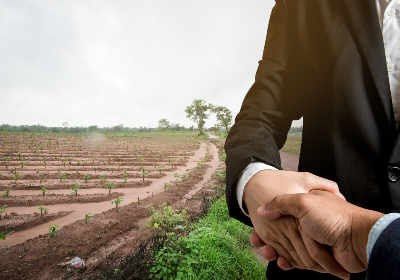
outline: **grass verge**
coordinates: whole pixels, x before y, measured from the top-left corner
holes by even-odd
[[[265,272],[266,267],[254,256],[249,240],[252,229],[249,227],[229,217],[225,197],[221,197],[213,205],[205,217],[190,225],[191,233],[184,235],[180,235],[173,232],[167,234],[167,239],[162,248],[155,252],[155,259],[150,270],[150,279],[266,279]]]

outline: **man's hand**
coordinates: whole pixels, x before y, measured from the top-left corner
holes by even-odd
[[[278,218],[282,215],[289,215],[298,220],[298,228],[318,243],[330,246],[333,256],[343,268],[352,273],[357,273],[366,270],[368,263],[367,264],[366,248],[369,233],[372,227],[384,214],[358,207],[347,202],[330,193],[322,191],[313,191],[308,194],[284,195],[278,196],[270,203],[264,207],[260,207],[258,210],[259,217],[267,219],[274,220]],[[312,257],[319,259],[318,249],[311,251]]]
[[[264,250],[264,253],[269,251],[272,255],[276,252],[282,258],[278,259],[278,265],[283,268],[289,268],[294,267],[304,269],[309,269],[321,272],[327,272],[337,275],[349,275],[349,273],[338,264],[326,249],[310,238],[302,230],[298,231],[297,221],[291,217],[285,217],[275,221],[271,221],[264,219],[257,214],[257,210],[260,206],[265,205],[278,195],[284,194],[307,193],[312,190],[316,189],[331,192],[344,199],[340,193],[336,183],[326,179],[307,173],[294,172],[277,170],[265,170],[259,172],[252,177],[246,185],[244,192],[243,199],[254,227],[260,239],[258,240],[261,246],[268,244],[270,250]],[[318,254],[324,257],[317,263],[311,255],[309,248],[318,248]],[[273,258],[275,256],[268,256],[264,255],[267,260]]]

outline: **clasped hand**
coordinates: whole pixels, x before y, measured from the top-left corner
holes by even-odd
[[[301,225],[298,219],[292,216],[277,217],[276,213],[273,219],[265,213],[267,213],[265,206],[276,197],[285,194],[291,194],[308,193],[313,190],[320,190],[330,194],[345,203],[344,197],[340,194],[339,189],[336,183],[326,179],[307,173],[285,171],[267,170],[259,172],[251,178],[246,185],[243,197],[244,202],[247,207],[250,218],[255,229],[256,233],[251,236],[250,242],[256,247],[260,247],[265,246],[263,250],[263,254],[266,260],[271,261],[277,259],[278,266],[286,270],[293,268],[305,269],[312,270],[323,273],[329,273],[337,276],[343,279],[349,279],[350,273],[356,271],[347,269],[326,249],[320,244],[327,244],[320,242],[306,229]],[[360,266],[356,272],[365,270],[365,267]]]

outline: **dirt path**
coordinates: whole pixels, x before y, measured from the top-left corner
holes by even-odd
[[[296,171],[298,170],[299,156],[294,154],[289,153],[280,151],[281,161],[282,168],[285,170],[292,171]],[[218,137],[211,132],[207,132],[211,139],[214,139],[219,142],[223,144],[225,144],[225,140],[227,139],[222,139]]]
[[[71,214],[41,225],[20,232],[16,232],[12,235],[7,237],[7,241],[0,241],[0,246],[6,243],[12,246],[23,242],[27,240],[48,232],[49,226],[56,224],[63,226],[84,218],[86,213],[97,214],[115,207],[110,201],[103,201],[105,202],[80,204],[61,204],[48,206],[51,212],[57,213],[63,211],[73,211]],[[124,193],[122,206],[137,201],[139,197],[141,200],[161,192],[164,186],[164,182],[169,182],[174,179],[174,173],[182,174],[191,169],[195,168],[204,156],[206,152],[207,145],[203,142],[198,150],[189,159],[186,167],[182,166],[178,166],[174,171],[164,171],[166,176],[158,179],[152,178],[152,184],[147,187],[130,189],[122,188],[117,189],[118,192]],[[11,207],[7,208],[8,212],[14,212],[20,214],[30,214],[38,211],[38,206],[33,206],[31,207]],[[214,145],[210,145],[210,152],[216,161],[211,163],[212,167],[207,172],[214,172],[218,165],[218,153],[217,149]],[[24,193],[24,191],[16,191],[16,194],[20,195]],[[83,194],[86,190],[82,190]]]

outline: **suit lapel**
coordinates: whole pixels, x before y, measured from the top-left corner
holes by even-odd
[[[347,10],[349,19],[353,33],[361,51],[364,56],[380,97],[388,120],[391,126],[395,129],[395,124],[392,104],[390,90],[383,40],[374,0],[344,0],[344,3]]]

